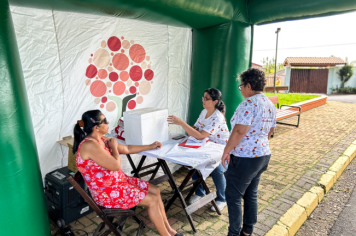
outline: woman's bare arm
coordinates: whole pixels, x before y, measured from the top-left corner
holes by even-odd
[[[269,140],[271,136],[274,132],[275,128],[273,127],[271,128],[270,129],[270,130],[268,134],[268,138]]]
[[[133,154],[148,150],[151,150],[157,148],[161,148],[162,146],[163,145],[159,142],[157,141],[149,145],[123,145],[118,143],[117,148],[118,153],[121,154]],[[110,140],[110,138],[104,137],[102,137],[106,140]]]
[[[148,150],[151,150],[157,148],[161,148],[162,146],[162,144],[161,143],[156,141],[152,144],[148,145],[124,145],[118,144],[118,148],[117,149],[120,154],[133,154]]]
[[[83,143],[80,150],[80,156],[85,160],[92,160],[99,165],[109,170],[113,171],[117,171],[121,169],[121,160],[119,154],[117,150],[113,150],[113,155],[111,155],[105,150],[103,148],[100,144],[94,141],[89,140]]]
[[[201,131],[199,131],[186,123],[187,122],[182,121],[181,127],[188,133],[188,135],[193,137],[199,140],[202,140],[206,138],[211,134],[203,130]]]
[[[186,131],[188,135],[193,137],[199,140],[202,140],[206,138],[211,134],[205,131],[204,130],[200,131],[195,127],[193,127],[189,125],[185,122],[179,118],[174,116],[169,116],[168,121],[170,124],[174,124],[179,125]]]
[[[225,147],[222,158],[222,164],[226,170],[225,162],[226,160],[229,165],[230,159],[230,152],[239,144],[241,140],[245,135],[248,131],[250,127],[250,125],[246,125],[236,124],[231,134],[227,144]]]

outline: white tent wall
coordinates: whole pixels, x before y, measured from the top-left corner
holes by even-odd
[[[58,49],[53,21],[52,11],[15,7],[11,7],[12,15],[25,81],[35,135],[42,176],[51,170],[64,164],[62,158],[61,148],[57,142],[60,137],[60,133],[63,115],[63,95],[61,74],[58,53]]]
[[[29,100],[41,169],[42,176],[54,169],[67,165],[67,157],[68,149],[55,142],[69,135],[73,135],[73,127],[81,117],[82,113],[88,110],[99,109],[105,114],[110,123],[110,131],[115,127],[115,123],[121,115],[121,100],[128,95],[137,93],[130,106],[134,109],[149,107],[168,108],[169,112],[186,120],[188,108],[192,36],[191,29],[175,27],[112,17],[14,7],[11,7],[12,13]],[[129,175],[131,168],[126,157],[122,154],[122,169]],[[181,128],[172,126],[169,130],[183,133]],[[133,155],[134,161],[137,165],[140,156]],[[110,44],[109,39],[114,36],[118,38]],[[117,39],[121,41],[121,46],[118,50]],[[143,78],[134,78],[137,73]],[[149,157],[147,163],[155,161]],[[176,168],[175,164],[171,166],[172,170]],[[118,75],[110,77],[110,73]]]
[[[188,103],[190,88],[190,77],[192,44],[192,40],[191,31],[184,28],[181,28],[169,26],[168,28],[169,36],[169,63],[168,86],[168,109],[170,113],[176,116],[182,118],[185,122],[187,119]],[[185,131],[179,126],[173,125],[169,127],[171,131],[179,133],[184,133]]]

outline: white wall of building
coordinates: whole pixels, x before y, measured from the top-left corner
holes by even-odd
[[[332,92],[331,88],[336,88],[336,87],[340,88],[341,82],[338,74],[337,73],[340,69],[343,66],[338,66],[329,69],[328,86],[327,94],[331,94]],[[356,67],[354,67],[354,73],[350,80],[346,82],[344,86],[347,87],[356,87]]]

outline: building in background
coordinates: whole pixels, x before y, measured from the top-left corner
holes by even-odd
[[[339,87],[341,83],[337,73],[341,66],[346,65],[346,63],[343,59],[335,57],[287,57],[283,64],[285,67],[285,85],[289,87],[289,92],[294,93],[314,93],[331,94],[332,91],[331,88]],[[356,75],[355,75],[344,85],[354,87],[356,86]]]
[[[264,71],[266,69],[264,68],[263,67],[263,66],[252,62],[251,67],[254,68]]]
[[[280,70],[276,72],[276,86],[285,86],[285,69],[281,70]],[[274,77],[274,73],[269,73],[271,74],[266,75],[266,87],[273,87]],[[280,79],[280,83],[279,85],[277,84],[278,78]]]

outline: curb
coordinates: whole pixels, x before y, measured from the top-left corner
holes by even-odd
[[[264,236],[294,236],[313,211],[318,205],[322,200],[325,194],[327,194],[337,180],[341,175],[351,161],[355,158],[356,154],[356,139],[333,164],[329,168],[327,172],[321,176],[318,182],[318,186],[314,186],[301,197],[292,207],[287,210],[285,214],[281,216],[279,220]]]
[[[304,112],[313,108],[315,108],[322,105],[326,104],[327,100],[327,96],[323,95],[319,95],[321,96],[316,98],[311,99],[301,102],[291,104],[291,105],[296,106],[300,106],[301,108],[301,112]],[[299,110],[296,108],[284,107],[284,109],[289,110]]]

